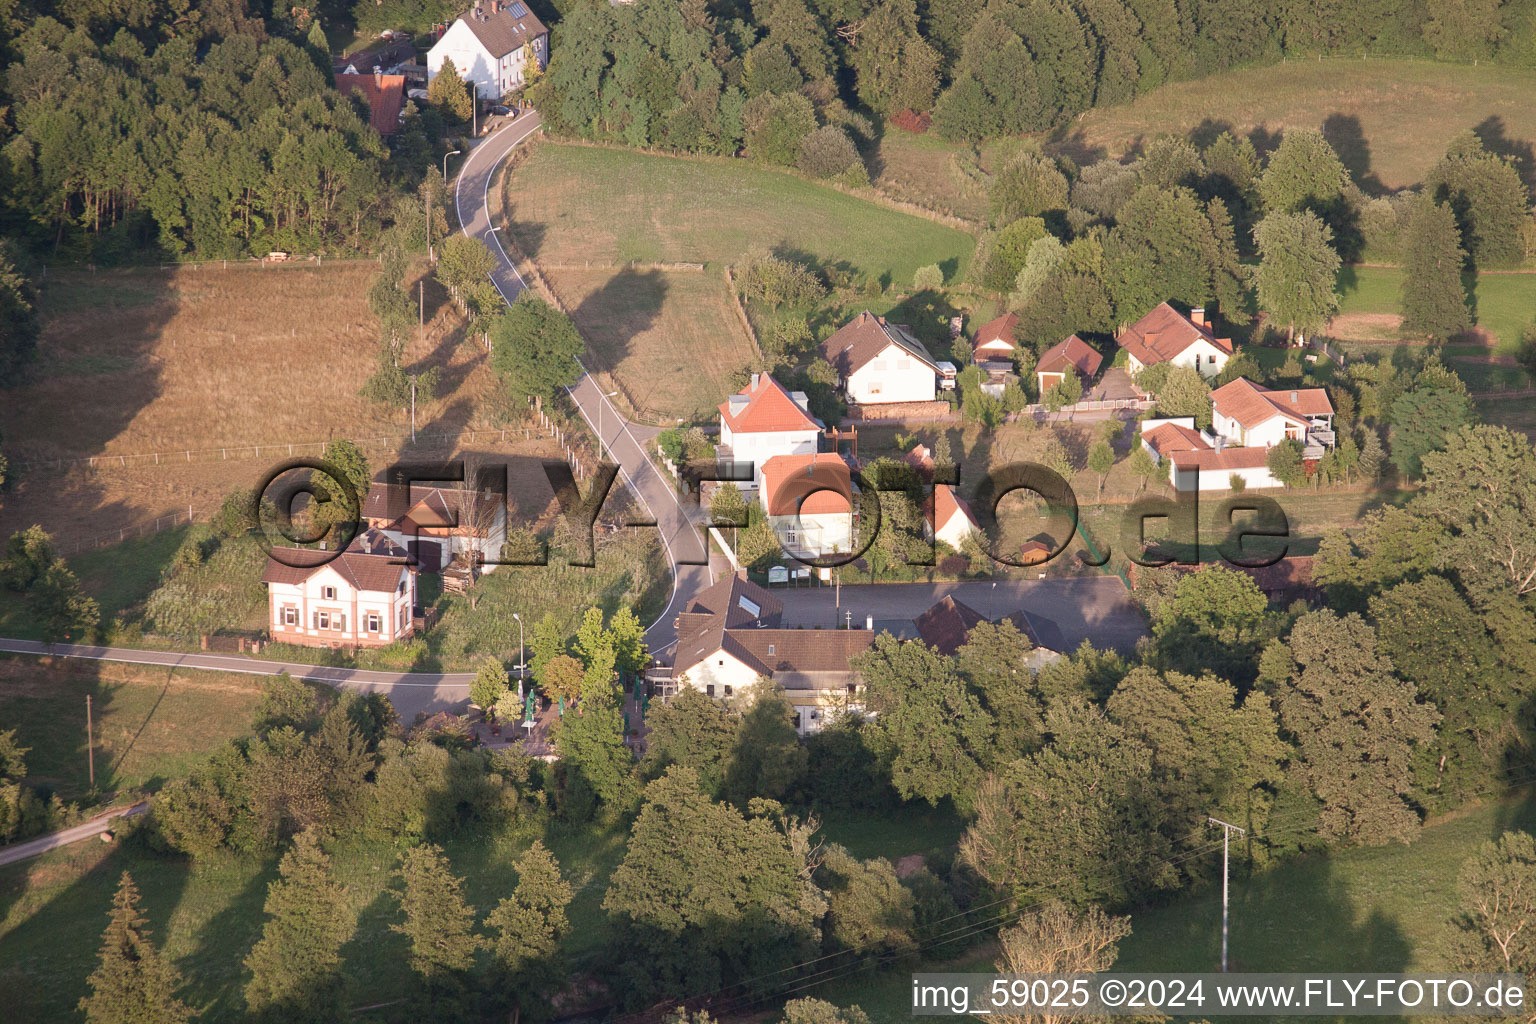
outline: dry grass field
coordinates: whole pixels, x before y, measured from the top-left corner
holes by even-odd
[[[1053,144],[1076,157],[1125,154],[1164,132],[1188,132],[1204,124],[1222,124],[1244,133],[1259,130],[1268,135],[1299,127],[1322,128],[1358,181],[1373,179],[1386,188],[1401,188],[1421,181],[1455,135],[1496,118],[1504,135],[1529,156],[1531,140],[1536,140],[1536,71],[1483,64],[1476,67],[1428,62],[1374,59],[1293,60],[1276,65],[1239,70],[1159,88],[1127,105],[1090,110]]]
[[[506,179],[510,230],[522,250],[542,265],[689,262],[731,264],[752,247],[785,250],[822,264],[840,266],[861,277],[905,287],[920,266],[938,264],[950,282],[964,277],[975,240],[963,231],[891,209],[790,174],[739,161],[698,160],[545,141],[534,148]]]
[[[266,452],[259,459],[62,468],[28,463],[44,460],[382,436],[402,437],[411,427],[406,414],[373,406],[356,393],[375,366],[377,334],[364,296],[378,269],[368,262],[319,266],[50,273],[43,299],[44,329],[36,365],[22,385],[8,392],[0,422],[16,483],[0,500],[0,535],[37,521],[68,545],[94,539],[168,513],[212,510],[230,490],[252,486],[279,453]],[[423,442],[413,452],[424,455],[452,452],[463,429],[494,426],[506,407],[482,348],[462,341],[462,321],[430,280],[425,290],[427,330],[406,352],[412,365],[442,368],[443,396],[417,408]],[[380,466],[400,450],[399,441],[370,446],[369,453]],[[523,443],[508,448],[528,454],[556,454],[554,446]]]
[[[731,375],[749,365],[755,352],[731,304],[732,300],[723,276],[715,271],[700,272],[597,268],[578,270],[546,270],[546,275],[594,352],[598,365],[616,380],[640,417],[662,424],[709,414],[730,390]]]

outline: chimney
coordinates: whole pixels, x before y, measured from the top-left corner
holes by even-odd
[[[1293,405],[1298,402],[1298,392],[1294,390],[1290,392],[1290,400]]]
[[[1190,319],[1195,325],[1203,327],[1207,326],[1207,321],[1204,307],[1194,307],[1190,313]]]
[[[876,319],[880,326],[886,326],[886,318],[883,316],[877,316]]]
[[[376,67],[374,74],[375,89],[382,90],[382,78],[383,76],[381,70]]]
[[[865,629],[869,631],[873,631],[873,623],[872,614],[867,614],[866,617]]]
[[[759,389],[761,374],[757,372],[752,372],[750,379],[750,389],[754,392]]]

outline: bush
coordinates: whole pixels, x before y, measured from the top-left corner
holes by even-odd
[[[936,290],[943,285],[943,273],[937,264],[930,264],[919,268],[915,273],[913,283],[914,291]]]
[[[814,109],[809,98],[797,93],[786,95],[764,94],[752,99],[744,108],[743,113],[748,155],[757,160],[781,166],[795,165],[803,140],[817,130]]]
[[[800,171],[819,178],[828,178],[842,173],[858,160],[858,154],[851,140],[842,128],[832,125],[827,125],[817,129],[805,137],[801,143],[796,163]]]
[[[1232,473],[1229,477],[1229,488],[1233,494],[1244,492],[1246,486],[1246,479],[1240,473]]]

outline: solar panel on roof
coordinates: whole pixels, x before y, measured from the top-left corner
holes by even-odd
[[[524,3],[520,2],[514,2],[510,5],[509,9],[515,18],[522,18],[528,15],[528,10]]]

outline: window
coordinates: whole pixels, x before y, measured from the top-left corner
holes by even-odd
[[[382,627],[381,617],[376,613],[370,613],[367,618],[367,631],[374,633],[380,632]]]
[[[296,626],[298,620],[297,613],[297,609],[289,607],[282,610],[282,624],[289,626]]]
[[[732,685],[726,684],[724,687],[724,696],[729,697],[733,695],[733,689]]]
[[[769,644],[767,649],[770,656],[775,654],[775,644]]]
[[[403,578],[399,584],[397,592],[404,595],[406,588],[406,582]]]
[[[1213,353],[1207,356],[1207,360],[1209,364],[1216,364],[1216,357]]]
[[[330,612],[320,611],[315,613],[316,625],[316,629],[331,629],[331,616]]]
[[[706,684],[706,692],[707,696],[714,697],[715,695],[715,684]]]
[[[336,599],[336,588],[332,586],[324,586],[322,589],[322,595],[323,599],[332,600]]]

